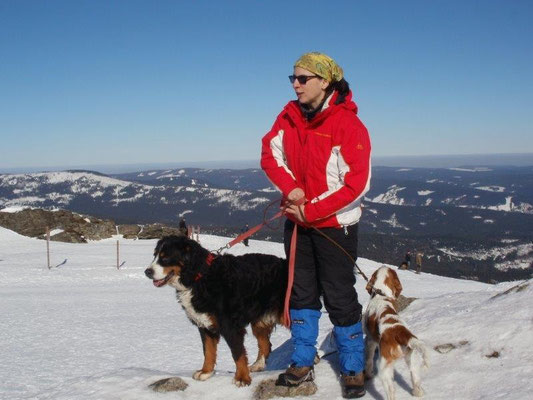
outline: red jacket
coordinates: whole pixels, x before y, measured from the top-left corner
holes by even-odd
[[[337,227],[351,225],[357,223],[361,214],[361,200],[369,188],[370,176],[370,157],[371,145],[367,130],[357,116],[357,106],[351,99],[351,91],[342,104],[334,105],[337,95],[336,91],[321,111],[308,123],[301,111],[297,101],[290,101],[278,116],[271,130],[263,137],[262,144],[261,166],[269,178],[285,197],[295,188],[303,189],[307,202],[304,207],[304,214],[309,223],[317,227]]]

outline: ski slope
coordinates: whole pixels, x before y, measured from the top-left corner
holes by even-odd
[[[142,272],[151,261],[155,241],[137,241],[120,239],[120,271],[116,267],[116,238],[84,244],[51,243],[51,264],[60,267],[46,269],[46,243],[0,228],[0,399],[250,399],[257,384],[263,379],[275,377],[286,365],[290,356],[290,333],[280,326],[271,337],[274,351],[264,373],[253,374],[252,386],[239,389],[231,384],[234,366],[228,347],[221,340],[216,375],[206,382],[195,382],[190,375],[203,364],[202,347],[197,330],[188,320],[175,298],[174,290],[168,287],[155,288]],[[533,285],[495,297],[520,282],[491,285],[424,274],[417,275],[409,271],[398,271],[406,296],[418,298],[401,315],[416,335],[427,343],[431,356],[431,367],[422,376],[427,399],[529,399],[533,390],[533,307]],[[316,365],[316,382],[319,389],[312,399],[341,399],[341,390],[337,378],[336,357],[334,353]],[[162,394],[151,391],[147,386],[156,380],[179,375],[190,385],[184,392]],[[250,240],[249,248],[238,244],[230,253],[261,252],[283,256],[282,244]],[[398,400],[411,399],[409,373],[403,362],[397,362],[395,376]],[[319,348],[328,349],[331,324],[326,314],[320,320]],[[199,240],[207,248],[216,249],[226,244],[230,238],[202,235]],[[384,392],[378,379],[368,383],[366,398],[384,400]],[[368,276],[382,264],[360,258],[358,264]],[[356,287],[363,306],[368,300],[364,280],[358,276]],[[256,345],[250,332],[246,344],[251,362],[256,357]],[[444,354],[433,351],[434,346],[452,343],[456,348]]]

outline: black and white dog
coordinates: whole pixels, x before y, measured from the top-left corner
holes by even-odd
[[[284,298],[287,286],[287,264],[286,260],[270,255],[256,253],[239,256],[225,255],[215,256],[196,242],[184,236],[168,236],[158,241],[155,249],[153,262],[145,271],[146,276],[153,280],[154,286],[161,287],[167,284],[176,289],[178,299],[191,322],[198,327],[203,345],[204,357],[203,367],[194,373],[193,378],[199,380],[206,380],[213,375],[216,362],[217,346],[221,336],[225,339],[231,351],[236,367],[234,382],[238,387],[251,384],[250,372],[263,370],[271,350],[270,335],[275,325],[281,323],[283,316]],[[256,361],[249,368],[244,342],[247,324],[251,324],[252,331],[257,340],[259,349]]]

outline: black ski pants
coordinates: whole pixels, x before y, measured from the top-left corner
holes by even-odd
[[[295,260],[294,282],[291,295],[290,304],[290,309],[308,309],[321,310],[322,306],[319,296],[323,295],[324,304],[332,323],[336,326],[350,326],[360,321],[361,317],[362,307],[359,303],[356,291],[354,287],[355,279],[354,264],[346,254],[334,244],[314,229],[298,226],[298,231]],[[341,246],[356,260],[357,256],[358,224],[342,228],[320,228],[321,231]],[[290,250],[290,243],[294,225],[293,221],[287,220],[285,224],[284,237],[285,251],[288,259]]]

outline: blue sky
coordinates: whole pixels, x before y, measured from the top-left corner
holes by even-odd
[[[429,155],[533,152],[533,23],[533,1],[486,0],[377,1],[133,1],[54,1],[0,0],[0,168],[60,165],[64,166],[258,159],[261,140],[286,102],[295,98],[287,78],[296,59],[306,51],[326,52],[342,66],[354,92],[360,117],[370,131],[375,156]]]

